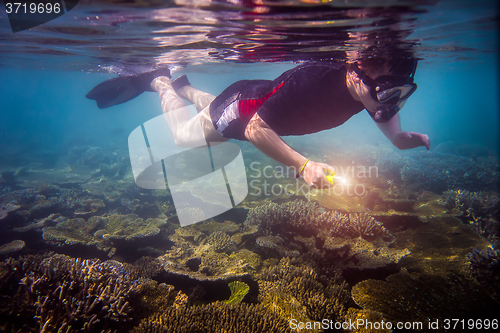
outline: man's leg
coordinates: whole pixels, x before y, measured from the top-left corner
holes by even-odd
[[[215,130],[210,117],[208,105],[213,97],[212,95],[196,90],[195,88],[187,89],[182,88],[182,90],[186,90],[195,101],[197,101],[200,107],[204,104],[208,104],[205,108],[191,119],[186,105],[182,99],[173,88],[169,78],[165,77],[159,77],[151,82],[151,87],[159,93],[161,102],[161,106],[167,123],[172,133],[175,142],[178,146],[189,148],[203,145],[207,142],[222,142],[227,140]]]
[[[189,101],[195,105],[198,111],[202,110],[209,106],[211,102],[215,99],[215,96],[206,92],[201,91],[195,88],[190,85],[187,85],[177,90],[178,95],[183,98]]]

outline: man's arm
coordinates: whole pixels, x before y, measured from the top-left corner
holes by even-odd
[[[257,148],[270,157],[285,165],[294,168],[298,173],[307,160],[306,158],[294,150],[283,141],[280,136],[261,119],[256,112],[245,129],[245,138]],[[329,185],[324,173],[325,168],[333,172],[333,168],[327,164],[308,161],[302,173],[304,179],[308,185],[321,188]]]
[[[401,128],[400,117],[398,113],[387,122],[385,123],[376,123],[378,127],[387,138],[398,148],[403,150],[405,149],[409,149],[421,146],[425,146],[429,151],[430,147],[430,141],[428,135],[412,132],[403,132]]]

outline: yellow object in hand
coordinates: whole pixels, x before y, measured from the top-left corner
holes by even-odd
[[[335,183],[339,184],[340,185],[347,185],[348,183],[347,179],[344,177],[336,175],[336,173],[335,172],[331,172],[327,170],[325,170],[325,176],[329,182],[333,185]]]
[[[333,173],[327,170],[326,172],[325,170],[325,175],[327,180],[332,184],[334,183],[334,179],[336,175],[333,171]]]

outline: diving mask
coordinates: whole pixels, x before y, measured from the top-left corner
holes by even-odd
[[[384,75],[374,79],[370,77],[356,65],[354,71],[362,81],[370,90],[370,95],[374,102],[378,104],[376,111],[369,110],[369,113],[376,122],[386,122],[392,118],[403,106],[408,98],[414,93],[417,88],[417,84],[413,83],[416,66],[416,62],[415,62],[412,73],[408,77],[404,77],[388,75]]]

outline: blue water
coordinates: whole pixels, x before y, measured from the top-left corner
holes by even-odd
[[[97,109],[94,101],[85,98],[85,94],[97,84],[112,76],[105,74],[42,70],[23,70],[2,68],[0,99],[2,103],[2,121],[0,125],[0,141],[3,156],[25,156],[22,162],[3,160],[4,167],[18,167],[29,161],[30,157],[42,154],[56,155],[76,145],[126,147],[128,135],[135,127],[161,113],[158,96],[153,93],[146,93],[127,103],[104,110]],[[432,142],[431,150],[443,143],[451,142],[457,145],[480,145],[494,152],[498,151],[499,120],[498,115],[498,61],[488,53],[486,58],[450,62],[446,59],[420,60],[416,76],[417,90],[400,112],[403,130],[428,134]],[[196,68],[188,75],[194,86],[216,95],[232,82],[241,79],[273,79],[294,64],[263,64],[231,65],[229,70],[222,64],[207,65],[211,73],[203,73]],[[315,135],[329,135],[336,140],[368,142],[374,140],[382,144],[388,142],[365,112],[361,112],[339,128]],[[305,144],[309,138],[305,137],[301,139]],[[217,80],[212,80],[215,72]]]

